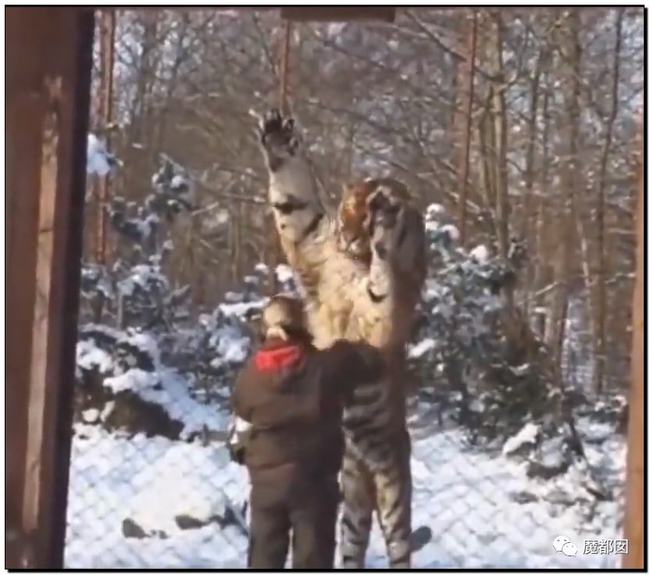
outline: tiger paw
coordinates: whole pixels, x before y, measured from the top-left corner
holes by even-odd
[[[385,260],[389,259],[393,252],[400,205],[392,202],[390,197],[379,191],[369,196],[367,221],[366,225],[371,247],[372,257],[381,260]]]
[[[377,231],[377,227],[381,227],[385,229],[391,229],[395,227],[398,215],[402,206],[402,202],[389,191],[380,186],[379,188],[368,196],[367,201],[367,219],[368,231],[372,236]]]
[[[403,183],[391,178],[382,178],[373,180],[374,188],[365,199],[365,214],[364,227],[368,236],[374,244],[379,237],[391,236],[394,229],[399,226],[400,215],[404,208],[409,203],[410,195],[407,188]]]
[[[270,170],[275,171],[281,167],[286,160],[294,156],[299,148],[300,142],[295,129],[295,123],[292,117],[283,117],[277,109],[273,109],[266,113],[260,122],[259,129],[259,134],[260,142],[265,153]]]

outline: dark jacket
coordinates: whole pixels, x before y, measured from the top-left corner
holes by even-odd
[[[328,350],[318,350],[305,342],[271,339],[251,358],[240,374],[233,395],[235,415],[253,424],[253,429],[245,450],[244,461],[249,469],[253,481],[277,475],[274,471],[283,468],[290,474],[321,476],[328,473],[337,473],[340,468],[343,450],[343,439],[341,421],[344,396],[350,385],[365,379],[378,377],[384,368],[380,353],[367,344],[338,341]]]

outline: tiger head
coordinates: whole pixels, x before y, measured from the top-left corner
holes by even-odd
[[[389,178],[370,178],[362,181],[344,185],[343,196],[339,207],[338,218],[339,229],[338,238],[339,249],[362,261],[369,262],[371,257],[370,242],[370,236],[378,214],[384,216],[396,215],[403,206],[411,201],[411,197],[405,185],[399,181]]]

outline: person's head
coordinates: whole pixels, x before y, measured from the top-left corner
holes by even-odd
[[[303,305],[300,299],[284,294],[280,294],[271,298],[262,313],[262,326],[264,334],[264,339],[271,337],[281,338],[285,340],[296,339],[310,341],[311,339],[307,328]]]

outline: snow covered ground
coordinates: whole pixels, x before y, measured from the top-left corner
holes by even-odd
[[[618,538],[620,488],[624,466],[624,440],[605,425],[583,422],[589,459],[614,488],[612,501],[593,501],[577,468],[551,481],[529,479],[522,464],[499,453],[478,452],[464,445],[459,429],[439,430],[429,423],[433,419],[423,405],[409,417],[413,435],[413,527],[429,527],[432,539],[414,554],[414,566],[424,568],[579,568],[617,567],[620,555],[584,555],[584,540]],[[72,456],[65,565],[70,568],[235,568],[245,566],[246,541],[244,503],[249,492],[246,470],[231,461],[221,440],[206,444],[139,435],[130,438],[89,425],[77,424]],[[375,525],[368,557],[368,567],[385,567],[382,538]],[[552,549],[557,536],[567,536],[578,548],[577,556],[567,556]],[[218,416],[216,421],[228,421],[225,413]]]
[[[224,517],[226,508],[231,507],[230,500],[242,502],[246,496],[247,482],[245,470],[229,460],[229,455],[221,443],[207,447],[159,437],[147,438],[141,435],[131,438],[110,434],[99,427],[79,425],[73,445],[65,565],[70,568],[113,568],[234,567],[241,566],[246,551],[246,537],[236,520],[222,527],[217,521],[207,521],[214,517]],[[179,527],[177,517],[189,516],[207,525],[183,530]],[[143,534],[127,527],[134,523],[142,528]]]
[[[80,396],[94,389],[93,404],[81,406],[72,451],[65,561],[67,568],[244,568],[247,544],[246,508],[249,486],[245,469],[231,461],[223,442],[230,415],[226,410],[233,374],[251,350],[252,341],[243,325],[265,304],[263,296],[233,293],[211,314],[203,315],[185,329],[155,336],[130,327],[123,331],[92,323],[82,326],[76,352]],[[614,432],[614,423],[608,424],[583,414],[576,420],[591,469],[577,462],[552,479],[531,478],[521,448],[537,440],[538,425],[528,422],[498,450],[468,446],[462,429],[441,424],[440,405],[434,406],[424,395],[410,407],[409,423],[413,440],[413,528],[423,537],[412,561],[418,568],[610,568],[619,566],[620,555],[585,554],[585,541],[604,541],[619,538],[626,438]],[[129,406],[123,394],[129,394],[161,409],[182,429],[174,435],[168,427],[136,427],[163,435],[126,434],[123,423],[112,417]],[[434,353],[447,333],[425,334],[409,350],[410,359],[421,359]],[[375,524],[367,561],[368,567],[386,567],[382,536]],[[560,443],[545,442],[544,461],[560,460]],[[576,545],[573,557],[554,550],[558,540]],[[442,321],[452,308],[437,304],[432,323]],[[277,272],[285,290],[292,290],[290,269]],[[444,302],[439,284],[431,285],[428,295]],[[472,257],[478,261],[486,258],[484,251],[474,251]],[[180,362],[179,349],[190,358]],[[101,395],[92,385],[100,379]],[[211,388],[203,387],[203,373]],[[266,275],[266,265],[255,272]],[[164,352],[174,361],[164,363]]]

